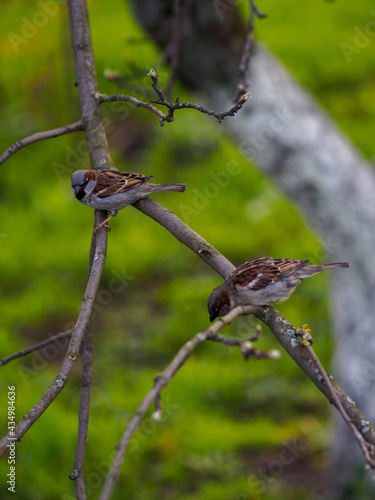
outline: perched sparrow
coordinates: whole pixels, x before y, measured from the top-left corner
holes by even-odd
[[[96,226],[95,232],[104,226],[107,227],[108,221],[117,215],[117,211],[129,205],[130,205],[154,192],[171,191],[183,192],[187,187],[183,184],[147,184],[145,183],[156,176],[146,176],[136,173],[130,173],[104,169],[102,170],[79,170],[73,173],[71,179],[71,187],[76,198],[83,203],[95,209],[111,211],[111,216],[107,218],[104,222]]]
[[[302,280],[329,269],[344,267],[349,267],[348,262],[314,265],[307,265],[308,259],[302,261],[294,259],[273,259],[269,257],[262,257],[244,263],[240,266],[219,286],[213,290],[208,300],[208,310],[211,322],[219,316],[223,316],[236,306],[256,305],[263,306],[286,300]]]

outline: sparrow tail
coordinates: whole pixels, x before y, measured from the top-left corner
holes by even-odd
[[[308,267],[311,267],[322,268],[322,270],[332,269],[337,268],[347,268],[349,267],[349,263],[347,262],[341,262],[337,263],[332,263],[317,265],[312,265]]]
[[[187,189],[185,184],[148,184],[148,186],[153,186],[153,191],[155,192],[168,191],[183,192]]]
[[[304,273],[308,275],[308,276],[312,276],[317,273],[331,269],[340,268],[348,268],[350,263],[346,262],[340,262],[338,263],[321,264],[317,265],[306,265],[306,266],[302,268]]]

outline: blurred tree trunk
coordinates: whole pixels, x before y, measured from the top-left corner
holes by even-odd
[[[369,165],[307,93],[303,91],[277,60],[257,44],[252,53],[249,78],[253,99],[233,118],[228,118],[223,122],[226,129],[245,156],[263,170],[297,205],[323,240],[330,261],[349,260],[351,268],[348,272],[334,273],[333,312],[336,333],[335,358],[335,378],[366,415],[375,420],[375,334],[375,176]],[[245,38],[244,26],[232,5],[223,1],[205,2],[190,0],[183,15],[181,32],[182,36],[177,73],[182,82],[194,90],[203,104],[218,111],[229,108],[238,83],[238,66]],[[332,457],[336,487],[340,498],[345,498],[345,492],[359,470],[363,478],[364,458],[342,420],[335,415]],[[161,47],[171,54],[172,0],[133,0],[134,9],[141,22]]]

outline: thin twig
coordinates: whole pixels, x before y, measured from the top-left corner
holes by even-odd
[[[173,5],[173,11],[172,34],[171,39],[172,51],[169,80],[165,90],[168,100],[172,100],[172,93],[177,73],[179,58],[180,45],[181,37],[181,0],[174,0]]]
[[[293,358],[315,384],[337,408],[341,407],[340,415],[345,415],[345,420],[355,434],[365,455],[367,463],[371,468],[375,468],[373,454],[375,439],[375,430],[361,412],[351,403],[343,392],[337,386],[335,396],[332,398],[332,387],[327,381],[328,377],[312,350],[311,346],[307,347],[297,340],[300,335],[300,328],[294,328],[274,307],[256,307],[250,306],[244,307],[240,306],[233,309],[225,317],[221,318],[207,329],[197,334],[183,346],[163,373],[155,378],[153,387],[143,400],[141,404],[127,426],[118,446],[116,455],[99,500],[108,500],[115,484],[128,444],[132,436],[152,402],[158,399],[160,392],[183,365],[196,347],[207,340],[213,340],[228,345],[236,345],[240,347],[243,355],[246,360],[250,352],[254,349],[252,345],[246,345],[247,340],[229,339],[219,334],[220,329],[242,314],[254,314],[268,325],[277,338],[288,351],[295,350]],[[270,351],[260,356],[256,349],[254,355],[258,357],[274,358],[279,357],[279,351]],[[357,430],[363,426],[365,421],[366,427],[365,437]],[[326,383],[322,386],[319,378],[323,372]]]
[[[39,400],[22,419],[16,426],[12,432],[11,436],[6,435],[0,442],[0,457],[4,455],[8,450],[8,437],[15,438],[19,440],[44,412],[62,390],[65,386],[70,376],[76,361],[83,335],[86,329],[93,310],[95,299],[99,286],[100,280],[104,265],[105,260],[107,236],[105,231],[100,231],[97,236],[97,246],[96,259],[89,277],[80,312],[75,326],[73,330],[65,358],[62,364],[61,368],[54,381],[48,388]]]
[[[34,345],[22,350],[15,353],[7,357],[0,360],[0,367],[15,359],[26,356],[27,355],[48,345],[57,341],[71,336],[72,331],[70,330],[65,332],[59,333],[44,340]]]
[[[81,120],[69,125],[46,131],[33,134],[25,138],[18,141],[8,148],[0,157],[0,165],[4,163],[7,159],[21,149],[33,143],[47,139],[56,137],[60,136],[77,131],[83,130],[83,125]]]
[[[174,121],[174,117],[170,118],[157,108],[151,104],[139,100],[131,96],[122,95],[120,94],[108,95],[97,93],[95,93],[94,97],[99,104],[105,102],[111,102],[122,101],[129,102],[133,104],[137,107],[141,107],[147,109],[152,112],[156,114],[159,118],[159,122],[163,127],[164,121],[170,122]]]
[[[86,446],[88,435],[89,412],[91,387],[93,358],[92,353],[92,332],[91,327],[88,327],[83,338],[82,347],[83,345],[83,357],[81,383],[81,390],[79,412],[79,419],[78,432],[75,457],[73,471],[70,476],[75,482],[75,488],[77,500],[83,500],[86,498],[84,478],[84,469]]]
[[[264,18],[267,16],[260,12],[256,6],[254,0],[249,0],[249,18],[247,28],[246,40],[242,54],[241,59],[239,66],[239,80],[238,89],[235,97],[234,102],[238,101],[242,94],[243,94],[249,90],[249,74],[248,70],[251,52],[252,47],[254,39],[254,14],[259,18]]]
[[[279,350],[273,350],[263,351],[255,348],[252,339],[243,339],[227,337],[223,335],[219,334],[212,334],[207,337],[207,340],[218,342],[231,347],[239,347],[240,350],[246,362],[251,356],[257,359],[276,359],[280,358],[281,354]]]
[[[375,448],[374,444],[369,443],[364,439],[362,435],[352,422],[340,401],[336,393],[334,385],[318,359],[310,344],[304,343],[303,344],[324,380],[330,393],[331,398],[331,403],[335,406],[350,429],[360,446],[366,459],[367,464],[371,469],[375,469]],[[367,428],[367,423],[362,428],[366,426]]]
[[[174,103],[169,102],[164,96],[163,92],[158,86],[158,76],[152,68],[150,74],[152,81],[152,86],[158,96],[157,100],[151,100],[151,103],[161,105],[168,108],[168,114],[164,113],[157,108],[148,103],[139,100],[133,97],[119,94],[112,95],[108,95],[97,93],[93,94],[98,103],[118,101],[125,101],[133,103],[136,107],[142,107],[156,114],[159,118],[160,125],[163,126],[165,122],[174,122],[174,112],[183,109],[192,109],[216,118],[219,123],[223,121],[225,117],[234,116],[250,98],[250,93],[247,93],[241,96],[236,103],[227,111],[221,113],[214,111],[192,102],[180,102],[178,97]]]
[[[215,117],[220,124],[226,116],[233,116],[242,108],[246,101],[250,99],[250,93],[242,95],[234,105],[227,111],[220,113],[211,110],[195,103],[187,102],[181,103],[177,96],[175,103],[168,102],[162,91],[158,86],[158,76],[152,68],[150,74],[152,81],[152,87],[158,95],[158,100],[151,100],[152,103],[166,106],[169,110],[168,116],[170,122],[174,115],[174,111],[182,109],[193,109],[205,114]]]
[[[197,334],[190,340],[183,345],[163,373],[155,377],[153,386],[149,392],[144,398],[134,415],[129,422],[122,436],[111,468],[107,476],[105,484],[99,500],[109,500],[111,494],[118,476],[119,470],[125,454],[127,447],[132,436],[152,402],[156,399],[162,389],[167,385],[170,380],[184,364],[197,346],[214,337],[225,326],[229,324],[238,316],[242,314],[248,314],[256,312],[259,308],[255,307],[245,307],[240,306],[231,310],[225,317],[221,318],[213,324],[207,329]]]

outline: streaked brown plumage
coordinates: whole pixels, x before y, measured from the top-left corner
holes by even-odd
[[[117,211],[136,202],[152,193],[167,191],[183,192],[187,187],[183,184],[152,184],[147,182],[156,176],[145,176],[141,174],[128,172],[121,172],[114,170],[102,169],[104,170],[80,170],[73,173],[71,180],[71,187],[76,198],[83,203],[95,209],[111,211],[111,216],[96,227],[96,231],[102,227],[108,227],[107,222],[117,214]]]
[[[329,269],[349,267],[348,262],[313,265],[307,265],[308,260],[284,259],[273,259],[269,257],[261,257],[244,263],[240,266],[218,287],[214,289],[208,300],[208,309],[211,322],[217,317],[225,315],[234,307],[240,305],[257,305],[261,306],[286,300],[302,280]]]
[[[154,176],[145,176],[141,174],[128,172],[119,172],[111,170],[104,170],[102,171],[98,171],[96,177],[96,185],[92,193],[100,198],[104,198],[125,192],[130,189],[140,185],[156,177]]]

